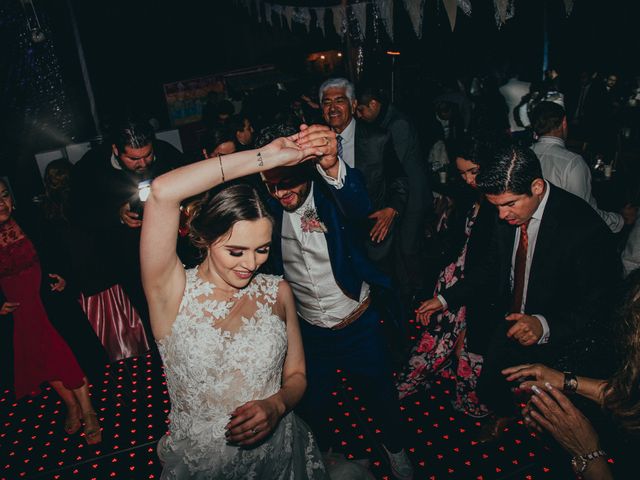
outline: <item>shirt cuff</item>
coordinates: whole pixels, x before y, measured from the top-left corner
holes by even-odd
[[[550,335],[550,331],[548,323],[545,317],[541,315],[532,315],[539,320],[542,326],[543,330],[542,336],[541,337],[537,343],[539,345],[548,343],[549,341]]]
[[[442,295],[437,295],[436,297],[440,302],[442,304],[443,310],[448,310],[448,304]]]
[[[323,179],[330,185],[337,189],[341,189],[344,185],[344,181],[346,177],[346,167],[343,160],[338,156],[338,162],[339,162],[337,179],[335,179],[325,173],[324,169],[318,164],[316,164],[316,168]]]

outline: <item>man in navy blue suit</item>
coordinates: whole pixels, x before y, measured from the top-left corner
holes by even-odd
[[[390,287],[389,279],[374,267],[367,257],[364,247],[367,236],[367,218],[372,209],[362,174],[348,166],[335,154],[319,158],[315,165],[302,164],[295,167],[274,169],[263,174],[264,183],[271,197],[270,204],[276,220],[270,258],[274,273],[282,273],[294,291],[305,351],[308,386],[298,411],[311,426],[322,450],[328,450],[330,443],[328,418],[334,401],[330,393],[337,387],[337,369],[345,370],[358,385],[368,408],[381,427],[383,445],[389,457],[393,473],[399,479],[413,479],[413,469],[403,447],[398,395],[393,381],[390,359],[380,323],[380,315],[372,303],[371,289]],[[276,125],[262,131],[257,146],[265,144],[273,138],[294,133]],[[327,129],[327,141],[336,145],[335,134]]]

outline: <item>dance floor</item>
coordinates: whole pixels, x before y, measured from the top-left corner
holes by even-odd
[[[81,434],[65,435],[63,428],[65,414],[63,404],[49,387],[38,397],[12,402],[7,391],[2,394],[0,400],[0,479],[158,479],[161,467],[155,453],[156,441],[166,432],[170,403],[160,363],[149,354],[108,365],[101,384],[93,386],[93,400],[103,426],[103,442],[95,447],[86,445]],[[477,421],[453,410],[450,403],[454,394],[450,380],[438,379],[426,390],[406,399],[401,405],[408,434],[409,454],[416,468],[415,479],[572,479],[566,458],[561,461],[521,424],[514,424],[497,443],[486,445],[477,444],[474,439],[480,429]],[[391,479],[389,468],[378,441],[375,420],[369,417],[356,392],[349,385],[349,377],[342,376],[341,387],[335,392],[336,414],[332,419],[338,448],[348,457],[361,457],[364,453],[372,459],[371,470],[377,479]]]

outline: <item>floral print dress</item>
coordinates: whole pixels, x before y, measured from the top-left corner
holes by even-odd
[[[462,306],[457,309],[446,310],[433,315],[429,324],[412,349],[408,365],[398,377],[397,384],[400,400],[416,392],[421,385],[429,387],[428,378],[437,375],[455,380],[456,385],[456,398],[453,403],[455,409],[475,417],[482,417],[488,415],[488,410],[479,400],[475,392],[476,384],[482,368],[483,356],[468,351],[465,333],[466,329],[466,307]],[[456,261],[449,264],[441,271],[437,281],[434,296],[439,294],[463,278],[468,242],[479,211],[479,205],[475,204],[467,216],[465,227],[466,239],[462,250]]]

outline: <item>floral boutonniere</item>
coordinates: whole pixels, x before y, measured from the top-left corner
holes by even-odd
[[[314,232],[326,233],[328,231],[325,225],[320,221],[319,217],[315,208],[311,206],[307,206],[304,211],[301,215],[301,227],[302,231],[307,233]]]

